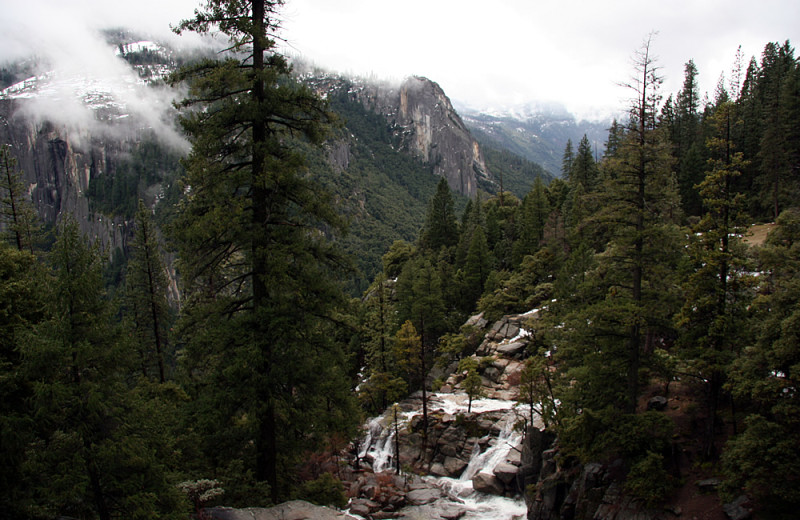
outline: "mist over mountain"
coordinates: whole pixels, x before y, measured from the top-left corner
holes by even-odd
[[[457,105],[466,125],[481,144],[507,150],[542,166],[550,173],[556,176],[560,176],[562,156],[567,141],[571,140],[574,146],[585,134],[597,151],[596,156],[601,155],[611,122],[610,115],[596,120],[580,119],[568,112],[564,106],[557,103],[528,103],[520,106],[480,110],[466,106]]]

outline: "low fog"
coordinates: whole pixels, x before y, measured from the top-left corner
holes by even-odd
[[[158,82],[154,85],[147,85],[134,68],[118,55],[117,49],[108,42],[103,30],[124,27],[139,39],[157,41],[179,51],[208,46],[207,42],[193,35],[178,36],[171,32],[169,25],[191,16],[196,2],[182,1],[168,3],[146,0],[124,5],[114,2],[59,2],[45,0],[36,2],[36,8],[17,3],[3,7],[3,20],[0,24],[0,67],[31,60],[35,63],[34,89],[6,93],[6,97],[21,99],[19,105],[24,114],[37,120],[47,120],[68,130],[74,137],[87,132],[126,136],[132,131],[151,128],[166,143],[183,151],[188,150],[188,144],[176,127],[173,101],[182,97],[184,93]]]

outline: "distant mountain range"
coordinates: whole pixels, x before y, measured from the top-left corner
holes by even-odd
[[[557,104],[531,104],[500,110],[477,110],[463,106],[456,106],[465,124],[481,145],[503,150],[507,150],[540,165],[547,171],[556,177],[560,175],[562,158],[567,141],[571,140],[575,148],[585,134],[593,145],[598,156],[602,155],[611,121],[595,121],[579,120],[562,106]]]
[[[558,172],[567,138],[576,144],[585,132],[601,152],[608,124],[579,122],[562,108],[540,104],[502,113],[457,110],[440,86],[427,78],[412,77],[397,85],[354,79],[319,70],[307,70],[299,63],[296,69],[299,78],[329,101],[344,123],[325,148],[310,159],[314,176],[329,186],[351,221],[350,233],[342,245],[356,254],[359,274],[353,290],[362,289],[380,265],[380,258],[395,239],[413,240],[417,236],[439,177],[446,177],[460,207],[479,192],[495,194],[501,186],[521,199],[538,176],[547,182]],[[96,58],[102,62],[85,73],[51,67],[33,59],[18,64],[1,64],[0,105],[0,144],[10,144],[41,218],[50,225],[69,213],[78,220],[84,232],[95,238],[107,250],[126,250],[132,227],[132,209],[139,197],[154,207],[181,197],[176,180],[180,173],[179,156],[189,148],[176,126],[171,101],[182,94],[166,85],[163,78],[189,58],[161,44],[118,31],[108,32],[108,49]]]

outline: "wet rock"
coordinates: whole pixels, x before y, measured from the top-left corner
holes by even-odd
[[[381,505],[376,502],[366,499],[351,499],[349,509],[350,513],[364,517],[369,517],[371,514],[381,510]]]
[[[515,480],[517,475],[519,471],[518,467],[508,463],[499,463],[493,471],[494,475],[503,482],[505,486],[509,486]]]
[[[501,480],[493,474],[481,472],[472,477],[473,487],[476,491],[484,493],[496,495],[503,495],[505,488]]]
[[[443,497],[443,493],[441,489],[428,487],[429,488],[422,488],[409,491],[406,495],[406,501],[409,505],[413,505],[417,506],[431,503]]]
[[[444,467],[446,471],[449,476],[457,477],[461,475],[461,474],[467,466],[468,462],[456,457],[447,457],[444,461]]]

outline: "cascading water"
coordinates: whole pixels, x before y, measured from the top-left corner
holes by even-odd
[[[472,478],[480,472],[491,474],[496,467],[507,459],[512,449],[519,449],[523,435],[513,428],[518,417],[512,401],[493,399],[479,399],[472,402],[472,412],[479,413],[504,411],[505,415],[496,424],[500,431],[496,438],[490,439],[486,448],[481,450],[480,443],[476,443],[469,463],[458,478],[428,476],[426,480],[444,490],[457,501],[465,512],[462,518],[472,520],[507,520],[525,517],[527,511],[523,500],[480,493],[474,490]],[[375,472],[391,469],[395,458],[394,428],[395,416],[391,408],[383,415],[373,419],[367,424],[367,433],[358,456],[370,462]],[[440,410],[444,413],[453,415],[467,412],[469,400],[465,394],[436,393],[431,395],[428,405],[431,411]],[[397,418],[398,428],[402,429],[419,411],[398,412]]]

